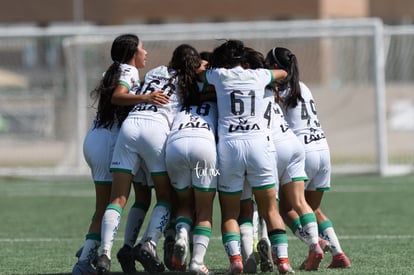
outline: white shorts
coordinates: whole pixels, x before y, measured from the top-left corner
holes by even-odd
[[[216,146],[215,141],[206,138],[190,137],[182,137],[167,143],[166,148],[166,160],[167,170],[173,186],[176,190],[183,190],[192,186],[202,191],[214,191],[217,187],[217,176],[218,178],[217,161]]]
[[[301,180],[308,180],[305,171],[305,152],[303,146],[299,140],[294,136],[290,139],[285,139],[280,141],[274,142],[276,150],[276,159],[279,181],[280,184],[283,185],[290,182]]]
[[[247,181],[244,181],[243,190],[241,196],[240,201],[247,201],[252,199],[253,198],[252,189],[250,185]]]
[[[218,180],[218,191],[225,193],[242,193],[245,179],[247,180],[252,188],[261,188],[274,187],[278,182],[276,174],[275,152],[273,143],[264,136],[260,138],[242,140],[244,139],[232,140],[219,140],[218,147],[218,165],[220,174]]]
[[[118,134],[118,129],[110,130],[103,128],[90,128],[87,133],[84,139],[83,148],[83,152],[84,158],[91,170],[92,178],[95,184],[112,184],[112,175],[110,171],[110,166],[116,141]]]
[[[136,173],[133,178],[133,183],[142,186],[146,186],[152,188],[154,187],[154,183],[153,183],[151,175],[146,166],[145,162],[141,161],[141,165]]]
[[[168,126],[156,121],[138,118],[127,118],[123,123],[115,147],[111,165],[111,171],[119,171],[135,175],[142,162],[141,159],[144,161],[151,175],[162,173],[160,174],[166,173],[165,156],[165,144],[169,130]]]
[[[321,150],[319,151],[312,151],[306,152],[305,171],[307,175],[309,180],[305,184],[305,190],[314,191],[325,191],[330,189],[331,173],[330,150]]]

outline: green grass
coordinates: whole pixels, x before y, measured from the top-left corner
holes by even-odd
[[[47,181],[12,179],[0,179],[0,274],[70,274],[73,265],[76,261],[74,254],[83,243],[85,235],[94,206],[94,196],[92,183],[88,180],[81,181],[55,180]],[[334,176],[332,180],[332,189],[324,195],[322,209],[332,220],[342,246],[352,262],[353,268],[345,270],[330,270],[323,268],[310,274],[414,274],[413,258],[414,252],[414,217],[413,213],[414,183],[414,175],[394,177],[362,176]],[[223,248],[219,231],[220,217],[218,203],[215,207],[213,236],[205,258],[207,266],[219,274],[224,274],[229,264]],[[289,257],[297,274],[309,274],[309,272],[299,271],[298,267],[307,255],[306,246],[294,238],[289,230]],[[126,214],[125,210],[113,250],[112,271],[116,274],[121,274],[121,270],[115,256],[122,243]],[[321,265],[325,266],[329,263],[331,256],[327,254]],[[138,270],[142,271],[142,267],[137,263]]]

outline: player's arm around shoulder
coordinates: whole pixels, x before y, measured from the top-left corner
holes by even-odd
[[[269,70],[272,72],[273,76],[272,81],[279,80],[286,78],[288,75],[288,74],[285,70],[279,69],[271,69],[273,70]]]

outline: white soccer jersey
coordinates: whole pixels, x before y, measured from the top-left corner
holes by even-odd
[[[197,106],[182,107],[180,111],[175,115],[174,119],[169,136],[168,140],[171,141],[183,137],[201,137],[209,139],[215,141],[216,130],[217,126],[217,104],[213,102],[205,102]]]
[[[158,90],[162,90],[169,95],[169,103],[164,105],[159,105],[143,103],[135,105],[133,109],[123,123],[118,138],[114,151],[111,167],[111,171],[125,171],[134,174],[136,173],[143,159],[152,174],[166,172],[165,161],[165,145],[173,119],[181,105],[177,83],[174,70],[169,69],[165,66],[160,66],[151,70],[146,74],[144,83],[141,90],[142,94],[149,93]]]
[[[289,126],[284,117],[283,112],[279,104],[275,102],[274,91],[266,87],[265,94],[265,98],[267,101],[267,106],[264,113],[264,119],[271,131],[272,141],[276,142],[281,140],[290,139],[292,136],[296,138],[294,134],[289,128]]]
[[[316,106],[310,90],[304,83],[300,82],[301,94],[304,100],[303,102],[299,102],[295,108],[287,108],[282,105],[286,120],[293,131],[297,136],[303,145],[305,150],[305,170],[308,180],[305,184],[305,189],[310,191],[319,190],[329,190],[330,186],[330,180],[331,168],[329,147],[317,115]],[[281,94],[282,98],[286,96],[287,91],[283,91]]]
[[[242,192],[245,180],[247,180],[253,189],[258,188],[272,188],[277,181],[275,174],[275,162],[274,147],[269,136],[270,132],[263,118],[263,113],[267,103],[264,97],[265,88],[274,79],[271,71],[263,69],[251,70],[246,70],[239,66],[231,69],[214,69],[206,71],[206,79],[208,83],[214,85],[217,95],[218,117],[218,150],[219,180],[218,188],[220,192],[237,194]]]
[[[239,66],[232,69],[227,69],[217,68],[206,71],[206,79],[208,83],[214,85],[215,87],[219,112],[218,125],[218,134],[221,139],[233,138],[248,139],[253,136],[263,135],[263,131],[266,129],[262,117],[266,102],[263,100],[265,87],[273,81],[273,75],[271,71],[265,69],[249,70]]]
[[[163,122],[167,121],[170,128],[174,117],[181,107],[181,100],[179,94],[179,88],[177,82],[177,78],[172,76],[176,73],[174,69],[170,69],[166,66],[162,65],[151,70],[145,75],[145,80],[140,93],[145,94],[160,90],[169,96],[169,103],[164,105],[158,105],[145,103],[141,103],[134,106],[133,110],[130,112],[128,117],[140,117]]]
[[[271,110],[270,115],[267,107],[264,117],[270,117],[271,132],[272,140],[276,150],[276,154],[277,174],[281,185],[294,181],[307,179],[305,171],[305,152],[303,146],[290,128],[284,117],[283,113],[279,104],[275,102],[273,90],[267,89],[265,93],[267,99]]]
[[[281,104],[286,120],[292,130],[304,145],[306,151],[328,149],[328,145],[323,131],[317,115],[315,102],[310,90],[304,83],[300,82],[301,94],[304,100],[303,102],[299,102],[295,108],[287,108],[282,104]],[[282,98],[286,97],[287,91],[281,91],[280,95]]]
[[[96,184],[112,184],[112,175],[109,170],[117,137],[119,133],[120,124],[115,121],[114,125],[109,129],[100,127],[101,128],[96,127],[97,122],[95,117],[84,139],[83,150],[84,158],[91,170],[92,178]],[[140,88],[139,73],[136,67],[126,64],[120,64],[121,71],[120,78],[118,83],[128,88],[130,94],[136,94]]]
[[[118,83],[127,87],[129,91],[130,94],[136,94],[140,91],[140,86],[139,73],[137,68],[133,66],[126,64],[121,64],[121,71],[120,78]]]

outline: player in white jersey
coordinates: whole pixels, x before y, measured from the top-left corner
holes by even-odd
[[[185,271],[187,265],[186,260],[188,253],[189,234],[194,224],[193,237],[193,251],[190,263],[190,272],[209,274],[208,270],[204,265],[204,258],[209,239],[211,235],[213,202],[217,186],[216,145],[215,137],[217,124],[217,108],[215,102],[204,102],[197,105],[183,106],[182,110],[175,117],[167,143],[166,150],[166,156],[167,170],[171,178],[171,182],[177,193],[178,203],[176,213],[176,233],[177,237],[174,249],[173,265],[176,271]]]
[[[145,67],[145,60],[147,53],[138,37],[133,34],[124,34],[119,36],[113,41],[111,49],[111,57],[113,62],[106,71],[98,86],[91,92],[91,96],[98,102],[97,113],[84,139],[83,148],[84,157],[91,170],[92,178],[95,184],[95,195],[96,199],[95,212],[91,222],[89,228],[83,248],[79,252],[78,261],[73,268],[72,274],[96,274],[96,270],[91,265],[95,258],[101,239],[101,223],[102,217],[109,200],[112,181],[112,176],[109,170],[115,143],[118,135],[120,126],[131,108],[131,105],[142,102],[152,102],[160,104],[168,102],[168,98],[160,97],[161,101],[155,100],[154,96],[160,92],[155,93],[152,95],[135,95],[140,87],[139,77],[137,69]],[[123,101],[118,103],[111,103],[115,95]]]
[[[309,240],[309,247],[312,248],[318,244],[318,232],[315,214],[307,203],[304,196],[304,180],[307,179],[305,172],[305,155],[303,147],[295,135],[289,128],[286,121],[284,119],[282,111],[276,101],[279,99],[272,86],[268,86],[265,91],[265,98],[267,101],[267,106],[263,111],[263,118],[271,131],[271,135],[276,151],[277,174],[279,179],[279,194],[281,211],[283,206],[296,209],[300,216],[300,220],[303,224],[303,228]],[[272,266],[271,258],[268,252],[269,242],[266,225],[262,222],[261,238],[257,245],[257,249],[260,256],[260,266],[262,271],[267,271],[271,270]],[[259,68],[264,66],[264,58],[262,54],[251,50],[246,57],[250,68]]]
[[[288,48],[276,47],[269,51],[266,57],[266,62],[274,68],[278,68],[285,69],[288,73],[288,77],[276,84],[281,97],[281,106],[288,124],[304,146],[305,152],[305,171],[308,177],[308,180],[305,185],[305,198],[313,210],[317,219],[319,230],[319,235],[330,243],[331,251],[333,255],[332,261],[328,268],[341,268],[350,267],[351,263],[347,257],[343,252],[331,221],[322,211],[320,206],[324,192],[330,189],[331,172],[330,153],[328,144],[317,115],[315,101],[309,88],[302,82],[300,82],[297,58]],[[303,268],[307,270],[313,270],[318,269],[319,264],[314,264],[308,258],[304,263]],[[289,211],[288,215],[292,221],[298,218],[298,214],[293,211]],[[315,251],[320,257],[324,256],[321,251]]]
[[[175,116],[167,142],[166,149],[166,158],[167,170],[170,176],[172,185],[176,191],[177,200],[176,209],[175,232],[172,245],[172,253],[168,249],[168,240],[170,236],[166,236],[164,246],[164,262],[171,258],[171,271],[185,271],[187,266],[187,258],[190,254],[189,269],[192,274],[211,274],[204,263],[204,259],[211,235],[213,204],[217,186],[216,150],[217,107],[215,102],[209,101],[201,102],[200,97],[205,97],[205,92],[202,93],[187,93],[183,101],[183,107]],[[200,74],[208,67],[208,52],[200,53],[201,61]],[[193,249],[191,255],[188,247],[192,244]],[[201,92],[203,83],[198,83]],[[170,252],[172,257],[166,256]]]
[[[279,214],[275,198],[276,194],[275,186],[277,182],[274,169],[275,165],[274,147],[263,124],[262,115],[265,107],[264,94],[264,88],[275,79],[280,79],[286,76],[286,72],[282,70],[250,69],[246,70],[241,67],[242,57],[244,53],[244,47],[243,42],[236,40],[229,40],[213,50],[211,62],[212,69],[206,71],[205,77],[207,82],[215,87],[217,97],[218,113],[218,155],[219,177],[218,187],[222,218],[222,238],[225,249],[230,261],[230,274],[239,274],[243,272],[243,267],[240,248],[240,229],[237,221],[240,209],[240,199],[245,179],[251,186],[261,215],[266,221],[273,250],[277,261],[286,263],[286,268],[291,269],[288,259],[287,246],[287,237],[284,224]]]
[[[238,219],[240,230],[242,259],[243,259],[243,267],[245,273],[257,273],[257,261],[260,261],[260,268],[262,272],[269,272],[273,271],[274,265],[271,253],[270,240],[262,250],[267,252],[264,254],[259,254],[257,249],[258,237],[258,232],[253,231],[259,228],[255,223],[254,216],[258,219],[257,208],[254,202],[251,186],[247,181],[245,181],[240,203],[240,213]],[[242,64],[243,68],[248,69],[253,69],[264,68],[264,58],[262,54],[252,48],[244,47],[244,52]],[[267,232],[265,234],[268,241]],[[265,223],[263,219],[260,220]],[[270,130],[268,134],[270,135]]]
[[[200,65],[200,58],[198,52],[189,45],[184,44],[177,47],[172,54],[172,58],[168,66],[161,66],[151,70],[146,74],[141,93],[145,95],[161,89],[169,98],[169,103],[164,105],[150,104],[136,104],[123,123],[116,143],[110,169],[113,173],[113,183],[111,193],[110,203],[107,207],[102,222],[102,247],[97,265],[98,274],[105,274],[109,272],[110,267],[111,251],[121,218],[122,211],[126,204],[130,191],[131,181],[143,160],[151,174],[154,185],[157,201],[152,211],[146,234],[147,239],[138,251],[138,259],[147,271],[154,273],[164,271],[164,265],[159,259],[156,252],[156,246],[169,220],[171,209],[171,195],[173,191],[165,166],[165,143],[175,114],[181,106],[181,93],[193,89],[198,89],[194,80],[196,76],[196,71]]]
[[[304,238],[309,249],[308,264],[309,262],[308,270],[315,268],[310,265],[317,266],[322,259],[319,253],[314,253],[323,249],[320,246],[318,235],[318,227],[316,217],[312,209],[306,201],[304,192],[305,182],[308,179],[305,170],[305,152],[303,146],[288,125],[284,117],[283,112],[277,102],[278,98],[272,89],[269,93],[269,103],[272,109],[271,119],[272,129],[272,139],[276,148],[278,174],[280,183],[279,196],[279,205],[282,216],[295,235]],[[293,221],[286,219],[285,214],[292,208],[299,216]]]

